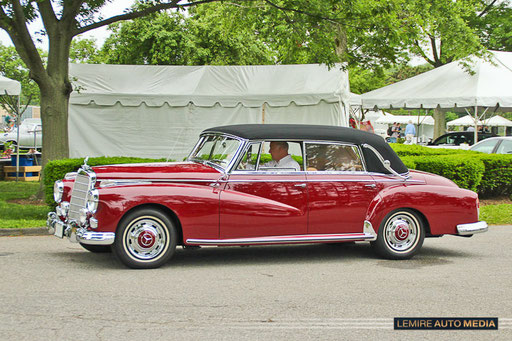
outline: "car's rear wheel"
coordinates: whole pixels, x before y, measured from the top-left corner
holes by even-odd
[[[390,259],[408,259],[415,255],[421,248],[424,240],[425,234],[424,222],[418,214],[412,210],[408,209],[399,209],[391,212],[384,218],[379,228],[377,235],[377,240],[371,244],[377,253],[383,257]]]
[[[96,253],[108,253],[112,250],[110,245],[92,245],[80,243],[81,246],[85,249],[91,252]]]
[[[167,262],[173,255],[175,251],[177,240],[177,234],[175,226],[168,216],[159,210],[151,208],[145,208],[131,212],[121,220],[116,233],[116,237],[113,247],[114,252],[118,259],[127,266],[133,268],[156,268]]]

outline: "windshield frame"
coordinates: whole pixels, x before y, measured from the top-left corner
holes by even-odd
[[[240,151],[244,149],[246,144],[247,144],[247,140],[237,136],[229,134],[221,133],[209,133],[200,134],[200,138],[192,150],[189,154],[186,160],[192,162],[197,162],[208,165],[221,171],[224,173],[228,173],[237,161],[239,157]],[[192,157],[199,149],[202,145],[204,140],[211,136],[216,137],[230,138],[240,142],[233,156],[228,164],[225,168],[218,164],[209,160],[206,160]]]

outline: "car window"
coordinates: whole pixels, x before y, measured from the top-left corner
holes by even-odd
[[[236,170],[255,170],[257,164],[261,143],[252,143],[246,152],[236,168]]]
[[[352,146],[338,144],[318,143],[306,143],[306,149],[307,171],[360,171],[364,170],[361,158],[357,148]]]
[[[191,155],[189,159],[193,161],[207,161],[218,165],[224,168],[228,166],[230,162],[235,155],[240,144],[239,140],[230,137],[219,135],[211,135],[204,138],[201,143]]]
[[[512,154],[512,140],[507,140],[503,139],[501,143],[497,149],[496,153],[503,154]]]
[[[257,170],[260,171],[285,171],[304,170],[303,164],[302,147],[302,142],[286,141],[266,141],[262,143],[260,161]],[[292,161],[287,158],[288,162],[282,162],[283,165],[276,164],[272,157],[270,150],[270,144],[273,142],[286,142],[288,149],[288,153],[291,157]]]
[[[471,150],[480,152],[485,153],[491,153],[493,150],[496,144],[499,140],[487,140],[485,141],[479,143],[479,144],[472,147]]]

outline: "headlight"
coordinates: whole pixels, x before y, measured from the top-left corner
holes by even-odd
[[[99,198],[99,192],[97,189],[93,189],[89,191],[86,206],[87,210],[92,214],[94,214],[96,211],[98,206]]]
[[[54,183],[54,198],[55,202],[59,203],[61,202],[64,188],[64,185],[62,181],[60,180],[59,180]]]
[[[87,222],[88,214],[89,213],[86,208],[81,208],[79,212],[79,222],[80,226],[85,226]]]

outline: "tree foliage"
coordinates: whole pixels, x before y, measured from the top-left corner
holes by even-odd
[[[37,84],[29,77],[29,70],[16,51],[15,47],[0,45],[0,72],[6,77],[19,81],[22,87],[21,103],[26,103],[30,97],[30,105],[35,105],[39,104],[39,90]],[[39,52],[44,60],[46,57],[46,53],[40,50]]]

